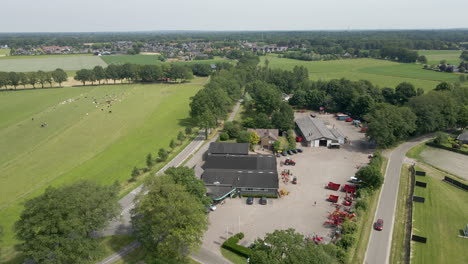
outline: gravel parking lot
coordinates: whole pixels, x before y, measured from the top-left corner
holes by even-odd
[[[428,146],[420,155],[426,162],[432,165],[442,169],[448,172],[468,180],[468,176],[467,172],[468,168],[468,159],[466,155],[461,154],[441,149],[433,148]]]
[[[323,119],[326,124],[337,129],[350,140],[351,144],[343,145],[341,149],[313,148],[298,146],[303,149],[303,153],[299,153],[289,157],[296,161],[296,166],[281,166],[279,161],[284,161],[285,157],[278,158],[278,171],[280,175],[283,169],[289,169],[293,175],[298,178],[298,184],[284,183],[280,180],[280,188],[290,192],[289,195],[276,199],[268,199],[268,205],[260,205],[257,197],[253,205],[246,205],[246,198],[240,198],[226,199],[224,203],[217,206],[217,210],[210,213],[210,224],[209,229],[205,234],[203,246],[219,252],[219,247],[227,237],[240,231],[244,233],[245,237],[240,244],[247,246],[257,238],[262,237],[267,233],[272,232],[276,229],[293,228],[307,236],[317,235],[327,237],[331,229],[323,227],[323,223],[330,212],[334,210],[330,203],[326,200],[329,194],[339,194],[341,203],[345,193],[325,189],[325,185],[330,181],[342,184],[346,184],[350,177],[354,175],[360,165],[367,164],[369,151],[365,147],[364,134],[352,125],[343,121],[336,121],[332,115],[318,115],[317,118]],[[297,113],[296,118],[301,116],[308,113]]]

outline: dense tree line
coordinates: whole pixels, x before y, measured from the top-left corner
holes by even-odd
[[[242,87],[252,79],[255,72],[255,68],[259,61],[258,57],[243,57],[235,67],[224,67],[212,75],[210,82],[193,97],[191,98],[190,109],[190,116],[199,127],[204,128],[207,134],[208,129],[216,126],[220,120],[224,120],[234,104],[239,100],[242,94]]]
[[[76,72],[74,79],[81,82],[86,86],[86,82],[91,82],[91,85],[98,81],[99,85],[103,81],[113,80],[114,84],[118,80],[125,80],[133,82],[141,81],[142,82],[154,82],[163,79],[168,80],[168,79],[185,81],[193,78],[192,70],[189,66],[177,64],[146,65],[131,64],[127,63],[120,65],[112,64],[105,68],[101,66],[97,66],[92,69],[82,69]]]
[[[24,73],[25,72],[0,72],[0,88],[4,88],[6,89],[10,86],[14,87],[15,90],[20,85],[26,88],[26,85],[30,85],[34,87],[40,84],[43,89],[45,84],[49,84],[51,88],[54,82],[59,84],[59,86],[66,81],[68,77],[66,72],[61,69],[57,69],[50,72],[41,71]]]
[[[142,42],[177,43],[204,41],[215,41],[228,46],[234,46],[239,40],[255,41],[292,47],[296,46],[305,47],[313,47],[317,49],[331,47],[340,47],[345,50],[349,48],[364,50],[380,49],[386,46],[393,46],[411,49],[458,49],[462,42],[468,42],[468,30],[400,30],[374,31],[298,31],[294,32],[274,31],[263,32],[259,31],[251,32],[155,32],[87,33],[0,33],[0,43],[8,45],[12,48],[45,45],[53,45],[78,47],[85,43],[107,43],[117,41],[138,41]]]

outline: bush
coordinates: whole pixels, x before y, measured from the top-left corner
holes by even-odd
[[[229,139],[229,135],[225,132],[224,132],[220,134],[220,139],[221,141],[225,141]]]
[[[240,232],[241,233],[238,233],[234,236],[236,237],[240,240],[242,240],[244,237],[244,233]]]
[[[193,132],[191,127],[186,127],[185,130],[185,134],[187,135],[191,135],[192,133]]]
[[[356,200],[356,209],[361,209],[365,211],[366,209],[367,211],[368,204],[367,199],[361,199],[363,198]]]
[[[354,234],[357,230],[358,227],[357,226],[356,222],[347,219],[343,222],[342,227],[342,234]]]
[[[346,234],[342,236],[342,237],[337,243],[338,246],[346,250],[351,247],[354,243],[355,241],[355,237],[353,235],[349,234]]]
[[[240,239],[239,237],[244,237],[244,233],[239,233],[227,239],[222,245],[222,247],[232,252],[244,257],[248,258],[252,255],[252,251],[251,249],[237,244],[238,243]]]

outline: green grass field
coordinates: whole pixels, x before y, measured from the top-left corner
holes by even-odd
[[[418,54],[426,56],[427,60],[428,60],[428,64],[434,65],[435,64],[439,64],[441,60],[445,60],[448,62],[446,63],[454,64],[458,65],[461,61],[462,60],[458,57],[462,54],[460,50],[418,50]]]
[[[15,242],[11,228],[22,209],[22,202],[41,193],[48,185],[57,186],[70,183],[80,179],[88,179],[103,184],[110,184],[116,181],[124,183],[130,178],[130,173],[133,166],[144,167],[146,154],[151,152],[155,157],[160,147],[168,148],[169,143],[183,128],[184,121],[188,116],[189,100],[202,86],[207,78],[196,78],[192,83],[180,84],[143,84],[74,87],[59,89],[34,90],[0,93],[0,149],[5,150],[0,157],[0,224],[5,228],[5,235],[3,239],[3,246],[12,246]],[[111,108],[107,108],[106,100],[113,100]],[[98,101],[99,105],[93,104],[93,99]],[[39,126],[46,121],[47,127]]]
[[[325,80],[345,78],[356,81],[359,80],[368,80],[374,84],[383,87],[395,87],[402,82],[410,82],[417,88],[422,88],[427,91],[435,88],[437,84],[443,81],[458,81],[458,75],[424,70],[421,65],[400,63],[390,61],[373,59],[353,59],[325,61],[303,61],[277,57],[277,56],[270,55],[261,57],[262,64],[268,58],[270,67],[291,70],[297,65],[306,67],[309,71],[310,80]]]
[[[102,56],[101,58],[108,64],[121,64],[128,63],[145,65],[152,64],[158,64],[163,63],[157,58],[160,56],[154,55],[113,55],[111,56]],[[198,60],[183,62],[173,62],[179,64],[188,64],[199,63],[208,64],[222,62],[226,62],[230,60],[217,57],[215,59],[209,60]]]
[[[10,49],[0,49],[0,57],[5,56],[9,56],[10,54]]]
[[[48,56],[14,56],[0,57],[0,71],[28,72],[41,70],[46,71],[51,71],[57,68],[61,68],[66,71],[72,71],[85,68],[90,69],[98,65],[105,67],[108,65],[99,57],[94,56],[58,55],[52,55]]]
[[[468,216],[468,192],[442,181],[444,174],[432,168],[424,166],[423,169],[426,170],[427,176],[423,177],[416,176],[416,180],[428,183],[427,188],[415,187],[415,195],[425,197],[425,203],[413,203],[413,234],[427,237],[427,244],[412,242],[412,264],[451,263],[465,263],[468,258],[468,240],[458,237],[461,233],[461,230],[466,227]]]

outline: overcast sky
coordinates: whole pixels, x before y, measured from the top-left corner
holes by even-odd
[[[16,0],[12,1],[2,0],[0,19],[0,32],[47,32],[124,31],[175,30],[328,30],[351,29],[428,29],[451,28],[468,28],[468,0],[307,0],[160,0]]]

